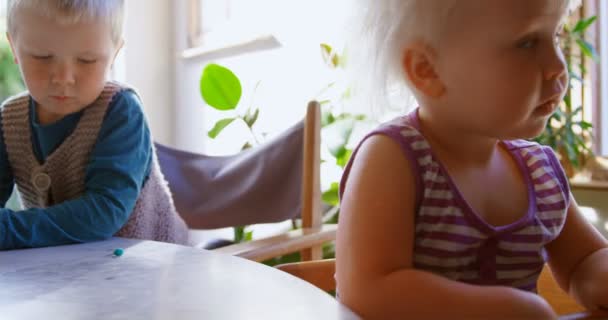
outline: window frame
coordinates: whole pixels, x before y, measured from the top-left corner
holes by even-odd
[[[267,50],[279,48],[281,44],[277,38],[273,34],[267,33],[259,33],[242,37],[235,39],[221,40],[208,44],[204,42],[204,38],[210,35],[216,38],[222,38],[222,33],[226,31],[221,29],[212,31],[206,34],[203,30],[203,25],[201,11],[203,5],[203,1],[215,1],[213,0],[188,0],[187,31],[187,49],[182,52],[181,57],[185,59],[216,56],[226,57],[262,50]],[[225,2],[231,0],[221,0]]]
[[[596,64],[592,71],[593,112],[593,124],[596,131],[594,145],[594,150],[596,154],[604,156],[608,155],[608,62],[608,33],[608,2],[604,0],[596,0],[592,1],[588,1],[591,5],[592,14],[595,14],[599,17],[594,30],[595,34],[595,44],[600,56],[599,58],[601,62]]]

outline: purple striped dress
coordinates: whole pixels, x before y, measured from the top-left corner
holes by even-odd
[[[512,224],[496,227],[487,223],[479,216],[474,211],[462,196],[443,166],[434,155],[427,141],[419,131],[419,123],[416,111],[383,125],[366,136],[363,141],[373,135],[381,134],[397,141],[412,164],[416,183],[416,207],[414,261],[415,268],[428,271],[458,281],[480,285],[502,285],[536,292],[536,282],[546,260],[545,245],[556,238],[564,225],[570,192],[566,177],[551,148],[523,140],[502,141],[516,161],[528,187],[529,203],[527,214]],[[341,185],[342,190],[357,152],[358,146],[343,174]]]

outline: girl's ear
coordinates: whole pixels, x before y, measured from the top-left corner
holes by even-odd
[[[440,98],[446,91],[445,86],[435,70],[434,61],[434,50],[427,45],[418,44],[414,44],[407,47],[404,51],[402,61],[403,70],[409,81],[419,92],[430,98]]]
[[[5,34],[8,41],[9,45],[10,48],[14,59],[15,64],[19,64],[18,57],[17,59],[16,51],[15,51],[13,42],[9,33],[7,31],[6,34]]]

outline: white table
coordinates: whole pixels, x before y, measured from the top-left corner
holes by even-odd
[[[0,251],[0,319],[203,319],[208,320],[255,319],[358,319],[355,315],[329,295],[310,284],[276,269],[243,259],[193,248],[157,242],[114,238],[107,241],[84,244],[25,250]],[[115,258],[112,253],[117,248],[124,248],[124,255]]]

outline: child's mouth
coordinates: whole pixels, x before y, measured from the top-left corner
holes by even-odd
[[[66,101],[70,98],[67,96],[52,96],[53,99],[57,101],[62,102]]]
[[[556,101],[552,100],[539,105],[534,111],[534,114],[538,116],[548,116],[552,114],[556,109],[558,104]]]

